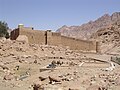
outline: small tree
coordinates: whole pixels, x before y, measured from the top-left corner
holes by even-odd
[[[10,28],[8,28],[8,24],[5,22],[0,21],[0,37],[4,37],[9,38],[9,33],[6,31]]]
[[[5,38],[8,39],[10,37],[8,32],[7,31]]]

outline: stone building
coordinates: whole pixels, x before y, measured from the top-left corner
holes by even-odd
[[[89,51],[98,52],[99,49],[98,44],[97,42],[93,41],[89,41],[77,39],[69,37],[63,36],[59,33],[53,32],[51,32],[51,30],[44,31],[40,30],[35,30],[31,27],[24,27],[24,25],[19,25],[18,28],[14,29],[11,33],[11,40],[20,40],[25,41],[29,43],[41,44],[48,45],[52,45],[59,46],[59,45],[64,47],[68,47],[73,50]]]

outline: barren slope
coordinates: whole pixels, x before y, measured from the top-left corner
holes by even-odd
[[[114,23],[118,20],[120,20],[120,12],[115,12],[117,13],[113,13],[110,17],[110,15],[106,14],[94,21],[91,21],[87,23],[80,26],[71,26],[69,27],[65,25],[57,30],[57,32],[59,32],[63,35],[72,37],[82,39],[89,39],[93,33],[94,33],[103,28],[109,27],[110,25]]]

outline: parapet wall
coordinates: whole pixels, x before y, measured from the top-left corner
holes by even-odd
[[[47,31],[33,30],[29,28],[27,29],[28,28],[24,29],[26,28],[21,29],[23,28],[18,29],[20,28],[13,30],[11,33],[11,38],[12,40],[16,40],[19,35],[26,35],[28,38],[28,42],[30,43],[41,44],[45,44],[59,46],[59,45],[61,46],[68,47],[73,50],[77,50],[88,51],[96,51],[94,52],[98,51],[97,48],[98,50],[97,42],[89,41],[81,40],[69,37],[63,36],[62,37],[60,33],[50,32],[52,31]]]

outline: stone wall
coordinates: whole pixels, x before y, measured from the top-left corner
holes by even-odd
[[[26,30],[28,29],[25,30],[25,28],[23,29],[18,29],[20,28],[13,30],[11,33],[11,40],[16,40],[19,35],[26,35],[28,38],[28,42],[31,43],[41,44],[45,44],[45,31],[35,30],[30,29]]]
[[[58,46],[62,44],[61,41],[61,35],[62,34],[58,33],[53,32],[55,33],[51,32],[47,32],[47,39],[48,43],[46,44],[50,45],[54,45]]]
[[[28,38],[29,43],[43,44],[45,44],[45,32],[44,31],[34,30],[20,30],[20,35],[26,35]]]
[[[69,37],[63,36],[62,37],[60,33],[51,32],[47,32],[47,43],[48,45],[52,45],[61,46],[68,47],[73,50],[89,51],[97,51],[98,47],[96,46],[97,44],[97,42],[89,41],[81,40]]]
[[[71,47],[70,48],[70,49],[75,50],[82,50],[89,51],[90,49],[90,43],[92,42],[80,40],[73,38],[62,36],[61,35],[61,39],[62,45],[67,46]]]
[[[64,47],[68,47],[73,50],[77,50],[88,51],[99,51],[97,50],[98,48],[97,43],[92,41],[88,41],[82,40],[77,39],[64,36],[60,36],[62,35],[59,33],[49,31],[51,30],[46,31],[34,30],[31,28],[26,29],[28,28],[20,28],[13,30],[11,33],[11,38],[12,40],[16,40],[19,35],[26,35],[28,38],[28,42],[30,43],[41,44],[45,44],[59,46],[59,45]]]

